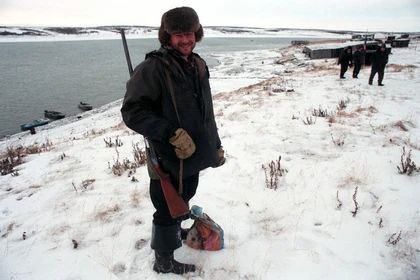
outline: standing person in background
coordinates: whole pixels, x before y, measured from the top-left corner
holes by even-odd
[[[364,47],[362,46],[358,46],[356,50],[353,54],[353,66],[354,64],[353,73],[353,78],[357,78],[363,63],[364,63]]]
[[[340,72],[340,79],[345,79],[344,75],[350,65],[351,68],[352,62],[352,49],[351,47],[347,47],[340,55],[340,56],[337,63],[341,65]]]
[[[382,82],[384,77],[384,73],[385,67],[388,62],[388,53],[387,53],[385,44],[380,45],[382,46],[378,46],[377,51],[372,55],[371,62],[371,73],[369,79],[369,85],[372,85],[375,74],[378,73],[378,86],[385,86]]]
[[[212,97],[209,82],[209,73],[205,61],[197,54],[192,52],[195,46],[203,37],[203,30],[197,14],[191,7],[178,7],[170,10],[163,14],[159,31],[160,49],[147,54],[145,60],[137,66],[128,84],[121,111],[124,122],[131,129],[147,137],[151,148],[155,151],[161,168],[170,175],[171,183],[176,187],[186,204],[195,195],[199,180],[199,172],[208,167],[218,167],[225,162],[224,153],[218,133],[213,110]],[[167,273],[182,274],[196,270],[195,265],[180,263],[174,259],[174,250],[182,246],[182,241],[187,235],[187,230],[181,230],[181,221],[189,217],[172,218],[158,177],[149,168],[150,184],[150,195],[152,203],[156,210],[153,216],[151,246],[155,251],[155,261],[152,269],[159,273]]]

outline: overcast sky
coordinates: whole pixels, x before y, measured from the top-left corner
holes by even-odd
[[[219,25],[265,27],[308,28],[373,31],[420,31],[420,0],[276,0],[244,0],[240,1],[212,0],[179,1],[171,0],[151,0],[147,1],[135,0],[0,0],[0,25],[55,26],[87,26],[123,24],[128,25],[142,25],[159,26],[162,13],[171,8],[179,6],[191,6],[196,10],[203,25]]]

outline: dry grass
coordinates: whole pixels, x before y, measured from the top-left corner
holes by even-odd
[[[398,128],[402,131],[406,131],[405,132],[409,131],[409,127],[414,128],[416,127],[414,123],[410,121],[405,121],[402,120],[395,122],[393,126]]]
[[[1,236],[3,238],[7,238],[10,233],[11,233],[16,225],[14,222],[13,223],[9,223],[5,231]]]
[[[275,84],[278,86],[284,83],[285,82],[283,77],[275,77],[247,86],[246,86],[230,92],[221,92],[217,94],[214,95],[213,100],[216,101],[231,101],[237,97],[239,96],[248,95],[251,93],[258,95],[270,95],[270,88]]]
[[[92,129],[92,130],[85,132],[83,135],[84,138],[92,138],[100,136],[106,133],[107,131],[106,129],[102,129],[98,130]]]
[[[19,175],[16,170],[14,170],[15,167],[23,163],[24,163],[24,159],[27,155],[40,153],[46,151],[50,151],[53,147],[52,142],[47,139],[45,143],[41,144],[35,144],[24,147],[25,146],[9,147],[6,149],[7,150],[0,155],[0,175],[15,174]]]
[[[416,65],[406,64],[388,64],[387,67],[387,71],[392,72],[403,72],[401,71],[409,72],[413,72],[417,67]]]
[[[364,112],[368,112],[372,114],[374,113],[378,113],[378,111],[374,106],[364,107],[359,106],[355,111],[355,112],[360,113]]]
[[[352,118],[357,117],[357,114],[354,112],[347,112],[343,110],[339,111],[336,114],[337,117],[341,117]]]
[[[140,194],[138,190],[136,189],[134,190],[133,191],[130,196],[131,205],[135,208],[139,207],[140,201]]]
[[[107,223],[111,221],[112,217],[117,213],[121,211],[121,209],[119,205],[117,204],[114,205],[109,207],[107,207],[100,211],[96,213],[95,218],[97,220],[103,223]]]

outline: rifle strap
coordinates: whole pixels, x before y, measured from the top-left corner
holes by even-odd
[[[168,85],[172,100],[176,115],[180,126],[182,127],[181,121],[177,107],[176,100],[173,87],[172,85],[172,81],[170,76],[169,71],[167,67],[165,67],[165,72],[166,76],[167,84]],[[183,193],[183,168],[184,164],[183,163],[183,159],[180,159],[179,170],[179,176],[178,189],[178,193],[181,194]]]

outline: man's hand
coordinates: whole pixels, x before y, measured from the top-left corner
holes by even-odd
[[[196,147],[193,141],[185,129],[179,128],[175,131],[175,135],[170,138],[169,141],[174,147],[175,145],[175,150],[176,156],[180,159],[185,159],[189,157],[195,152],[196,148]]]

